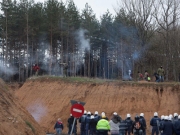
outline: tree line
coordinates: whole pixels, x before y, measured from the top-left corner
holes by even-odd
[[[0,13],[0,77],[8,81],[24,81],[33,74],[32,66],[37,63],[40,67],[40,75],[52,75],[59,76],[63,74],[63,67],[65,63],[68,65],[67,72],[68,76],[75,76],[94,77],[110,79],[121,79],[128,80],[130,74],[136,79],[138,70],[143,73],[147,70],[151,76],[156,72],[158,67],[163,66],[166,74],[166,80],[178,80],[180,69],[179,57],[180,57],[179,19],[180,15],[179,0],[150,0],[146,1],[142,0],[123,0],[119,1],[115,8],[116,14],[112,15],[108,10],[101,16],[99,20],[90,5],[86,4],[83,10],[79,11],[73,0],[68,0],[64,2],[56,0],[47,0],[43,3],[30,0],[3,0],[0,3],[1,12]]]

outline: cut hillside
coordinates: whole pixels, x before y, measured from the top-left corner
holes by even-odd
[[[65,128],[64,133],[67,133],[67,120],[70,114],[70,110],[71,106],[70,100],[76,100],[85,102],[85,109],[92,112],[96,111],[100,112],[105,111],[106,115],[110,118],[113,112],[115,111],[122,116],[123,120],[128,112],[131,114],[133,119],[136,114],[143,112],[147,121],[148,128],[148,132],[150,128],[149,123],[150,118],[153,117],[154,112],[157,111],[161,115],[167,115],[172,114],[175,112],[180,113],[180,87],[179,83],[162,83],[140,82],[121,82],[115,81],[109,82],[96,80],[84,81],[68,81],[68,79],[62,79],[47,77],[43,77],[35,79],[32,78],[25,82],[23,86],[18,90],[16,91],[16,95],[22,104],[42,127],[43,127],[46,132],[54,132],[53,127],[58,117],[62,118]]]
[[[0,135],[45,135],[45,133],[39,125],[34,119],[22,105],[20,105],[19,101],[15,98],[13,94],[14,94],[2,80],[0,78]]]

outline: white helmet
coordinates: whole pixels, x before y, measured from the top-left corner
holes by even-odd
[[[165,116],[163,115],[161,115],[161,120],[165,119]]]
[[[90,115],[91,113],[89,110],[87,114]]]
[[[172,117],[170,115],[168,118],[169,121],[172,121]]]
[[[144,113],[140,113],[140,116],[144,117]]]
[[[127,114],[127,118],[130,118],[132,116],[129,114]]]
[[[103,112],[100,114],[105,116],[105,112]]]
[[[174,117],[178,116],[178,114],[176,113],[174,113]]]
[[[72,116],[72,114],[69,115]]]
[[[91,115],[91,119],[94,119],[94,115]]]
[[[172,114],[171,114],[169,114],[169,118],[170,116],[172,120],[173,116]]]
[[[164,119],[167,120],[170,118],[167,116],[165,116]]]
[[[178,119],[180,119],[180,115],[179,114]]]
[[[87,112],[88,111],[84,110],[84,114],[87,114]]]
[[[156,112],[154,112],[154,116],[158,116],[158,113]]]
[[[98,115],[98,111],[95,111],[95,114]]]
[[[114,112],[113,115],[117,115],[117,112]]]

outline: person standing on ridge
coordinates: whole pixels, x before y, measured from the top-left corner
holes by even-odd
[[[150,135],[154,135],[155,132],[156,134],[157,135],[159,134],[159,127],[158,123],[162,120],[158,117],[158,113],[156,112],[154,112],[154,117],[150,120],[150,124],[152,127],[152,134]]]
[[[36,63],[33,67],[34,75],[37,76],[38,76],[39,71],[40,69],[38,65]]]
[[[145,80],[148,81],[148,77],[149,75],[147,71],[148,70],[145,70],[144,77]]]
[[[56,131],[56,135],[60,135],[62,132],[63,128],[63,124],[60,118],[58,118],[58,119],[55,125],[54,124],[54,128]]]
[[[163,82],[164,80],[165,71],[164,70],[162,66],[159,68],[158,69],[157,73],[159,76],[159,81],[157,82]]]

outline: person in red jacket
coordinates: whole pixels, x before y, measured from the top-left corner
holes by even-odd
[[[58,118],[58,119],[55,125],[54,124],[54,128],[56,131],[56,135],[60,135],[62,132],[63,128],[63,124],[60,118]]]
[[[35,72],[35,76],[38,76],[39,69],[40,69],[38,65],[36,63],[33,67],[33,71]]]

